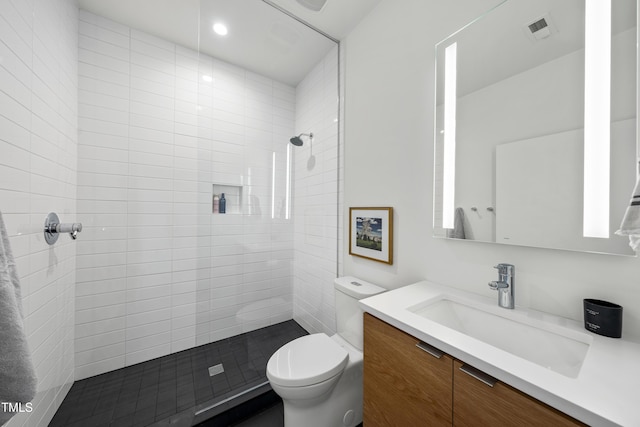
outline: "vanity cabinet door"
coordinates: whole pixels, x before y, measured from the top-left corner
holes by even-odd
[[[452,426],[452,380],[453,358],[441,353],[439,358],[426,352],[436,349],[423,346],[426,350],[416,347],[421,341],[366,313],[364,317],[364,416],[363,423],[365,427],[387,426]]]
[[[580,422],[509,386],[496,380],[489,376],[455,359],[453,376],[454,380],[453,392],[454,416],[454,426],[492,426],[509,427],[536,426],[545,427],[552,426],[556,427],[565,426],[584,426]]]

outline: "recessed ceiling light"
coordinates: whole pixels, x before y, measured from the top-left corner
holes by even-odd
[[[208,75],[202,75],[202,80],[206,82],[212,82],[213,80],[212,76]]]
[[[215,33],[219,35],[224,36],[228,34],[228,31],[227,26],[221,23],[216,23],[213,25],[213,29]]]

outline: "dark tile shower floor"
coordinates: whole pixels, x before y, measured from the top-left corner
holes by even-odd
[[[280,346],[308,333],[294,321],[290,320],[282,323],[117,370],[75,382],[49,425],[51,427],[95,427],[120,426],[124,427],[151,426],[155,427],[172,426],[185,427],[195,425],[231,409],[237,405],[261,395],[270,390],[266,376],[266,365],[269,358]],[[210,376],[209,368],[222,363],[224,372]]]

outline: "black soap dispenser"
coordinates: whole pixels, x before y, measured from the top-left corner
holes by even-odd
[[[219,200],[219,213],[222,214],[226,213],[226,202],[225,195],[223,192]]]

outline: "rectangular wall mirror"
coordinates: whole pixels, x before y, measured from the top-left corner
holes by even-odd
[[[627,238],[616,234],[635,184],[638,164],[636,131],[637,119],[637,0],[508,0],[436,45],[436,87],[434,209],[434,236],[525,246],[626,255],[634,255]]]

